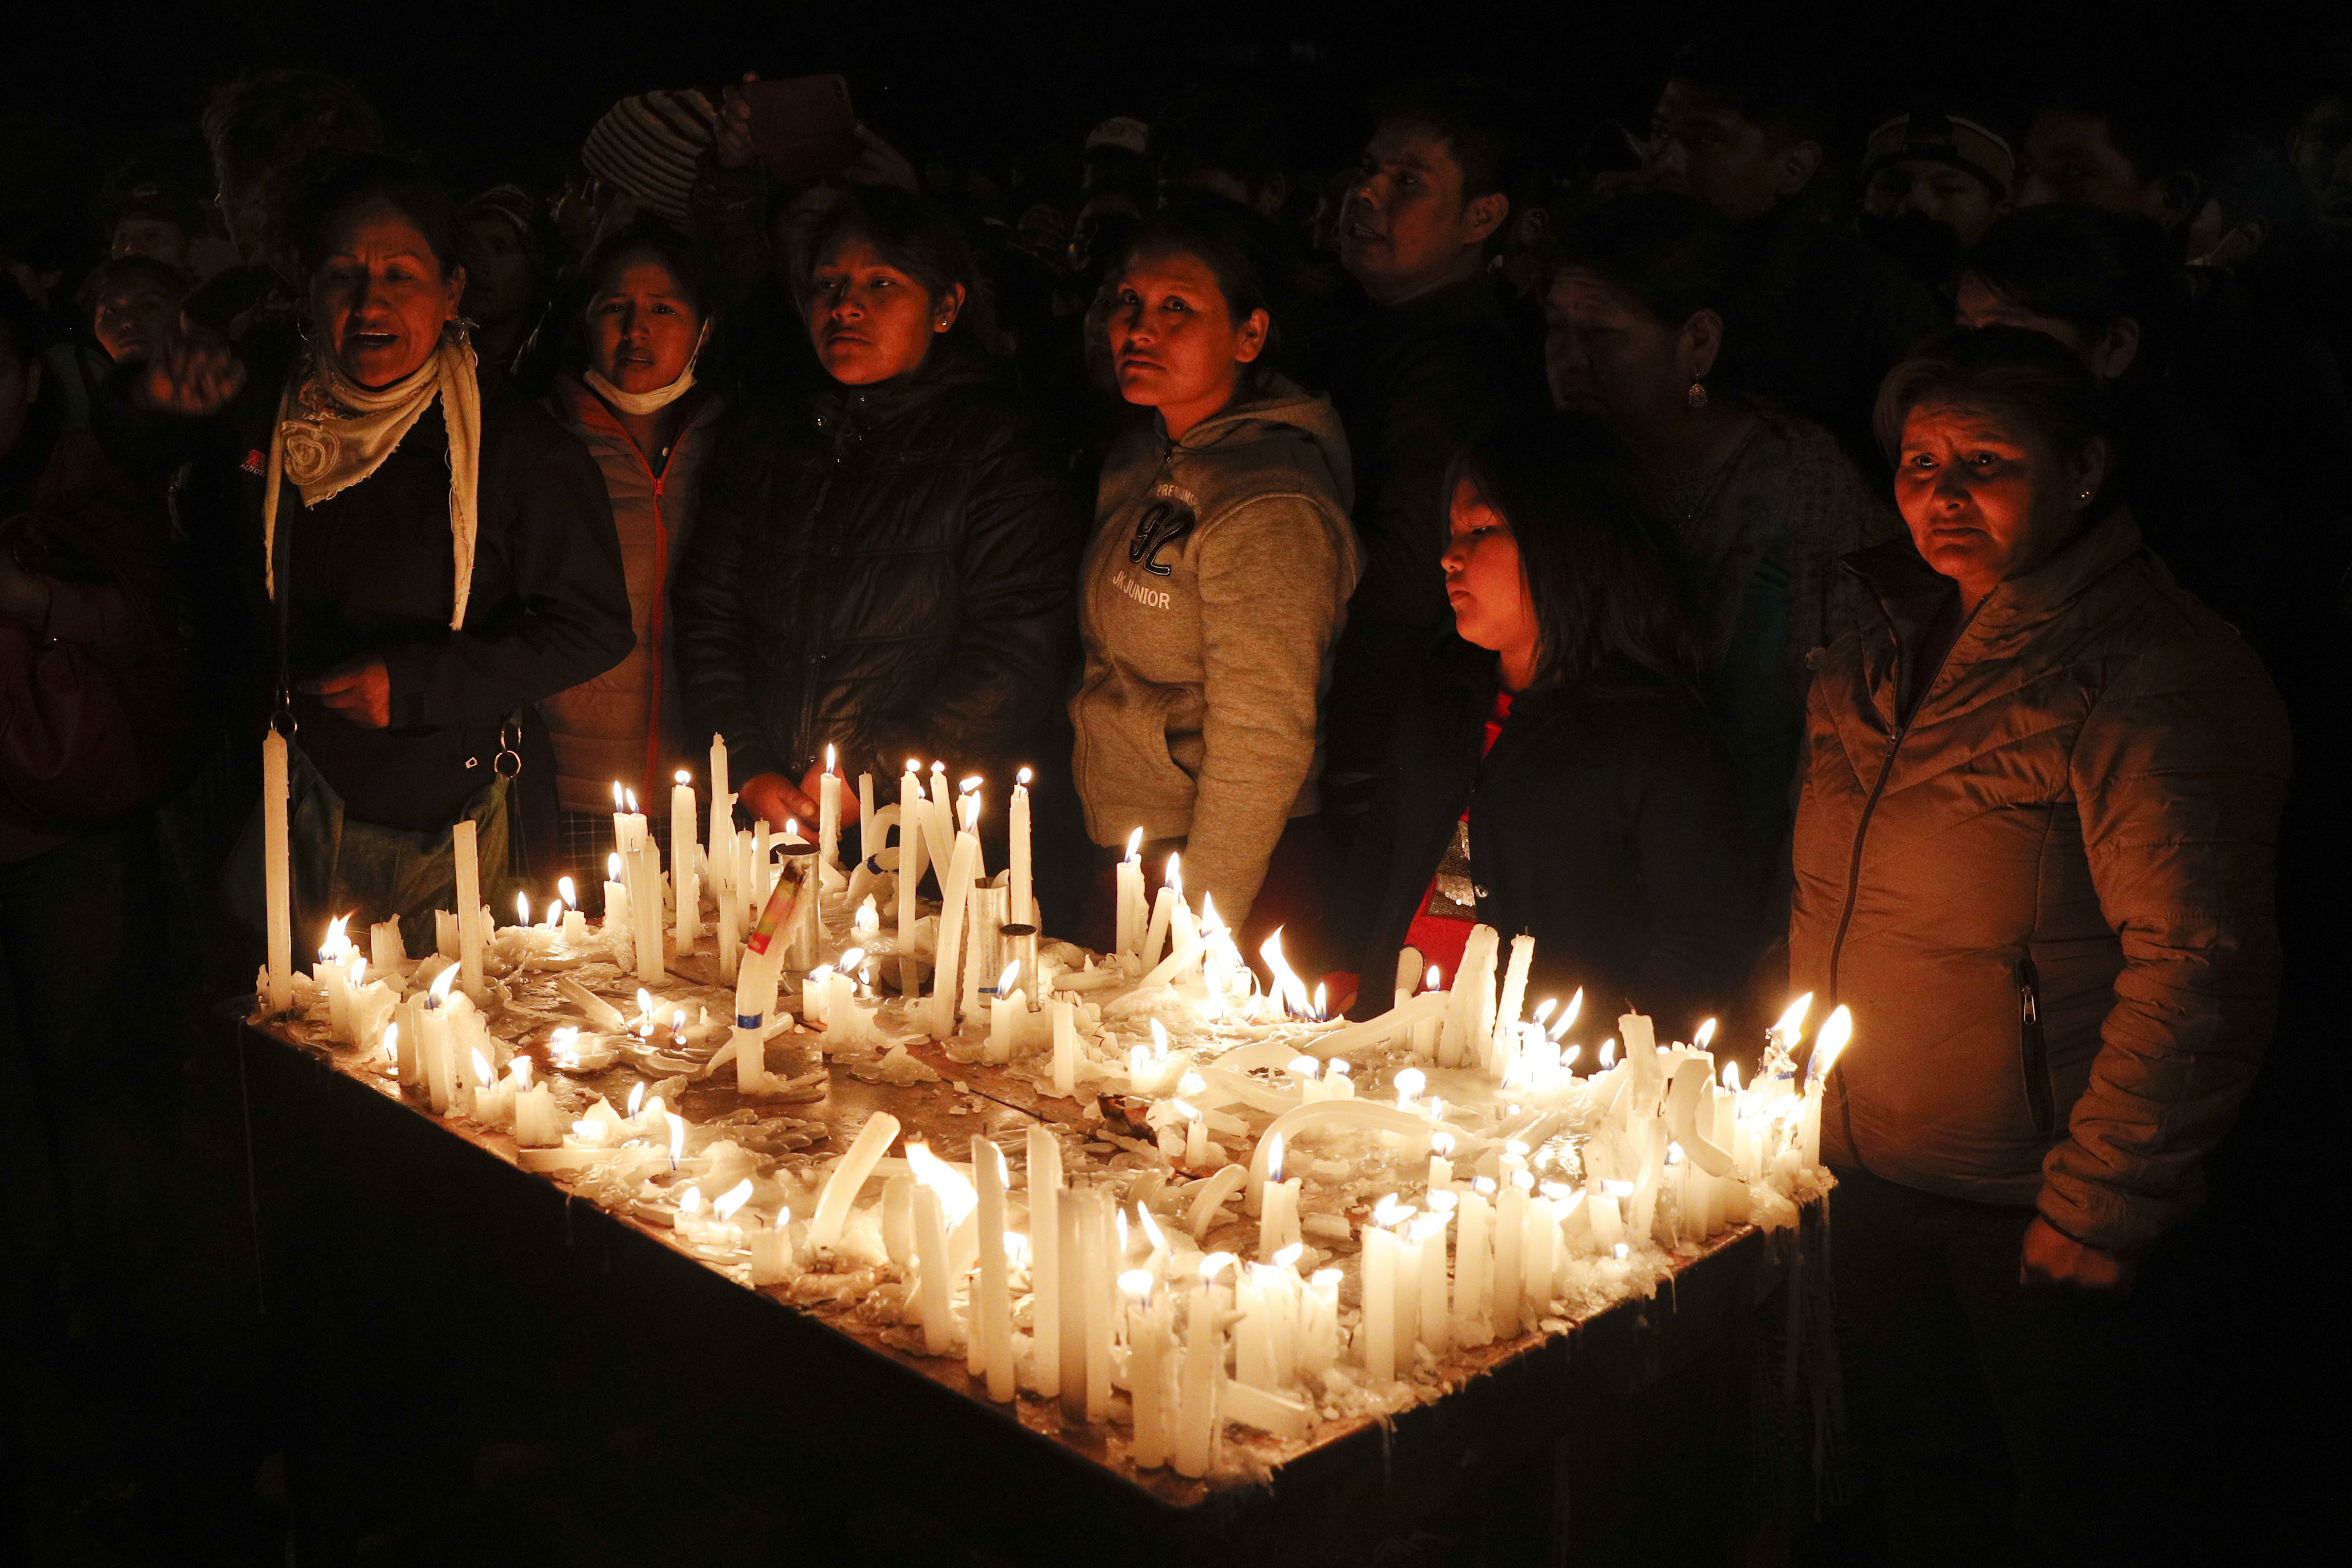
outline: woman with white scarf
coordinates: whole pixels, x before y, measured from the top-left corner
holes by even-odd
[[[219,416],[235,514],[215,524],[258,529],[254,554],[278,642],[282,700],[295,726],[297,925],[356,908],[371,920],[404,916],[412,943],[431,938],[430,910],[450,907],[448,830],[462,816],[479,824],[485,892],[506,882],[509,842],[519,834],[538,857],[552,851],[552,757],[536,726],[509,723],[532,703],[609,668],[630,647],[628,600],[604,489],[588,456],[533,405],[501,395],[483,397],[458,306],[464,286],[453,202],[414,165],[362,154],[341,163],[298,204],[294,229],[309,289],[306,338],[291,366],[244,365],[215,341],[196,340],[153,361],[137,395],[151,409]],[[518,765],[529,808],[497,781]]]

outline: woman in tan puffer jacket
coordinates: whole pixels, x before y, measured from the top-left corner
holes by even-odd
[[[1811,696],[1790,939],[1793,984],[1853,1008],[1856,1036],[1829,1080],[1822,1153],[1836,1173],[1837,1286],[1848,1322],[1857,1415],[1885,1490],[1890,1556],[1960,1541],[1990,1561],[2013,1526],[2040,1552],[2093,1541],[2114,1550],[2122,1444],[2094,1430],[2126,1415],[2134,1326],[2120,1300],[2139,1258],[2199,1204],[2201,1163],[2235,1117],[2272,1029],[2280,963],[2273,890],[2275,837],[2290,767],[2286,718],[2261,663],[2235,631],[2177,586],[2125,510],[2103,507],[2111,474],[2094,389],[2072,357],[2033,334],[1996,327],[1937,338],[1888,376],[1878,410],[1910,536],[1848,558],[1882,608],[1880,624],[1824,650]],[[1970,1450],[1973,1429],[1999,1421],[2020,1495],[2004,1497],[1999,1460]]]

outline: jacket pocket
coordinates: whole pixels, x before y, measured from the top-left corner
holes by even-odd
[[[2026,1099],[2036,1136],[2047,1140],[2054,1131],[2054,1110],[2046,1037],[2040,1011],[2037,970],[2030,956],[2021,957],[2014,969],[2018,992],[2021,1068]]]

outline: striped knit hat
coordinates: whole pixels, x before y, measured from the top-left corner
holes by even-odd
[[[590,174],[635,197],[682,232],[688,227],[688,200],[700,154],[714,143],[716,111],[709,99],[698,89],[654,91],[621,100],[591,130],[582,149],[581,163]]]

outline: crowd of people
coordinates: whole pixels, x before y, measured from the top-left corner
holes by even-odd
[[[2279,982],[2274,857],[2295,721],[2325,724],[2352,540],[2352,83],[2273,128],[2209,127],[2129,76],[2052,80],[2023,104],[1922,94],[1844,146],[1835,80],[1807,50],[1737,34],[1695,41],[1658,73],[1652,121],[1559,157],[1562,129],[1493,82],[1443,77],[1374,100],[1349,168],[1289,166],[1268,105],[1203,90],[1154,118],[1114,117],[1012,182],[906,153],[858,124],[821,167],[781,159],[758,82],[631,96],[592,126],[562,189],[449,191],[347,81],[306,68],[240,77],[207,100],[210,187],[136,165],[115,181],[80,277],[12,263],[0,299],[0,671],[14,709],[0,757],[0,1024],[33,1090],[10,1156],[47,1162],[70,1221],[84,1103],[121,1052],[121,996],[188,1008],[248,985],[260,942],[259,738],[289,737],[298,946],[333,915],[402,920],[417,952],[453,898],[452,827],[478,824],[488,901],[601,887],[615,787],[651,805],[723,735],[743,822],[813,821],[824,768],[893,780],[912,760],[1037,781],[1039,895],[1050,931],[1108,945],[1111,869],[1135,836],[1255,950],[1272,930],[1362,1015],[1429,967],[1449,977],[1474,922],[1537,938],[1538,990],[1749,1039],[1794,992],[1852,1005],[1864,1034],[1832,1076],[1826,1121],[1855,1432],[1896,1561],[2068,1555],[2112,1522],[2135,1369],[2130,1278],[2187,1213],[2267,1044]]]

